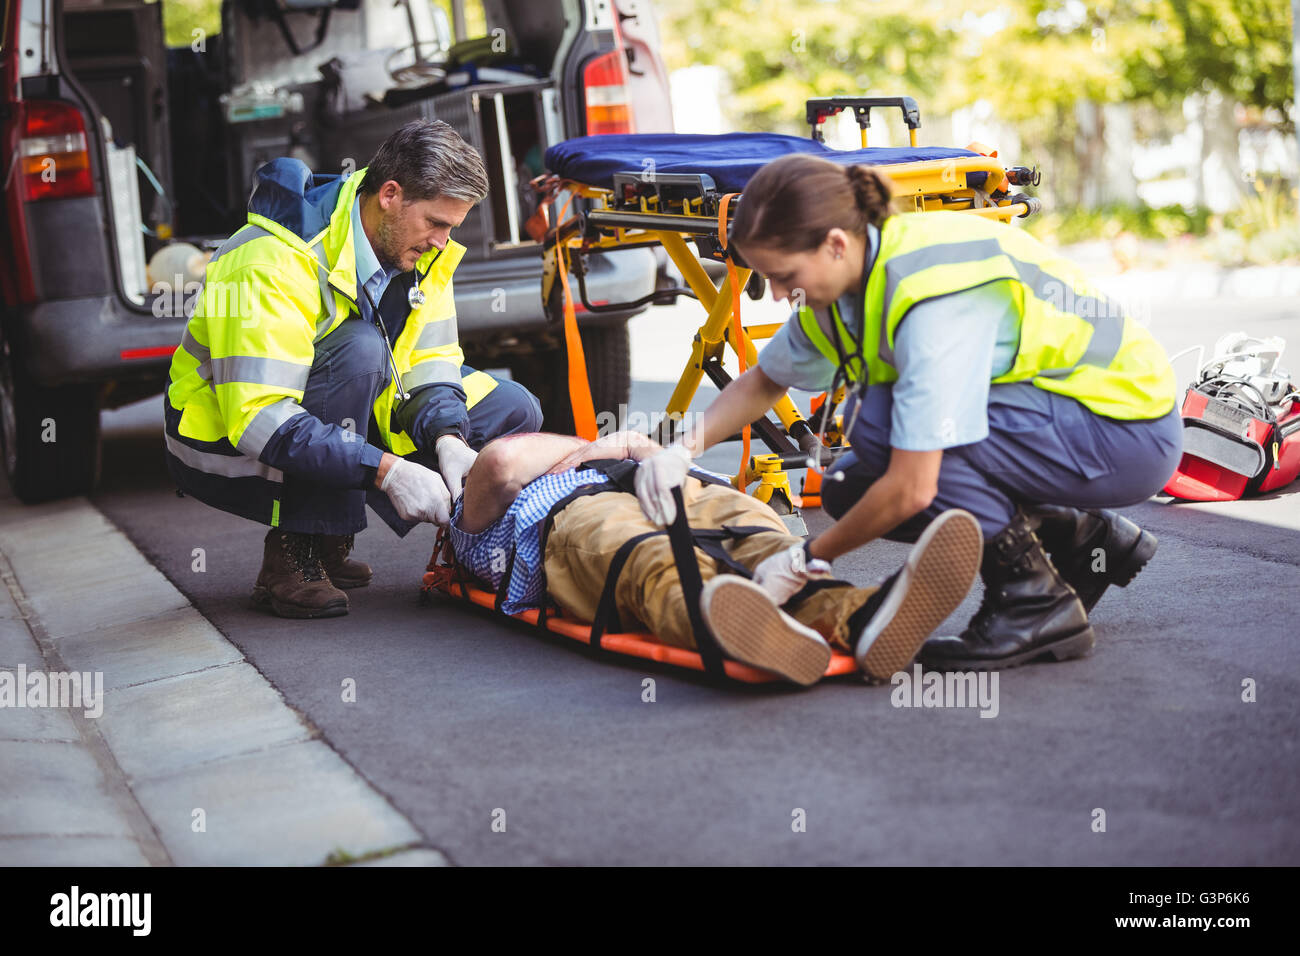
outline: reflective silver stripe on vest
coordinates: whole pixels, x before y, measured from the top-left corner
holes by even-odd
[[[232,235],[217,248],[209,262],[214,262],[223,255],[236,249],[249,241],[266,236],[273,236],[273,234],[264,228],[255,224],[247,224]]]
[[[894,257],[885,264],[886,282],[881,318],[878,352],[880,358],[891,366],[895,365],[895,354],[888,342],[888,317],[897,287],[902,280],[912,274],[934,266],[981,261],[1002,254],[1015,266],[1019,280],[1039,299],[1053,304],[1062,311],[1077,315],[1093,326],[1094,332],[1085,355],[1072,368],[1050,370],[1039,373],[1053,377],[1068,375],[1080,364],[1108,367],[1118,353],[1122,337],[1124,317],[1122,309],[1104,297],[1078,295],[1070,285],[1046,272],[1038,265],[1020,260],[1005,251],[996,238],[932,245]]]
[[[211,357],[209,349],[198,342],[191,333],[187,324],[182,334],[181,346],[185,351],[199,359],[199,363],[195,370],[200,377],[205,380],[210,390],[215,393],[215,385],[212,379]]]
[[[261,477],[276,483],[283,482],[283,474],[281,470],[269,467],[255,458],[244,455],[232,456],[203,451],[187,445],[170,434],[165,433],[165,444],[169,452],[184,464],[206,474],[230,478],[247,477]]]
[[[421,331],[414,348],[418,350],[430,349],[452,344],[457,341],[457,328],[455,315],[447,319],[428,322]]]
[[[261,409],[245,429],[236,447],[244,454],[254,458],[260,455],[271,436],[287,421],[300,414],[304,414],[306,410],[293,399],[282,399]]]
[[[319,322],[314,341],[319,342],[331,328],[337,313],[337,307],[332,288],[329,283],[329,264],[322,242],[311,247],[318,261],[318,274],[322,303],[326,311],[326,317]]]
[[[208,348],[197,341],[197,339],[193,336],[187,323],[183,331],[180,345],[184,351],[197,359],[202,372],[210,358],[210,352]]]
[[[249,356],[229,356],[210,359],[214,384],[226,384],[236,382],[255,384],[301,391],[305,389],[311,366],[279,359]]]
[[[446,382],[461,385],[460,367],[455,363],[439,360],[420,362],[402,377],[402,386],[409,391],[420,386],[432,383]]]

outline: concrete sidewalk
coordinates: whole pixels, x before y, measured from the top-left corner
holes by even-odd
[[[0,865],[309,865],[357,861],[386,865],[444,865],[448,862],[390,802],[358,774],[206,618],[85,498],[25,508],[6,492],[0,506],[0,673],[0,713]],[[72,672],[89,674],[75,706],[55,707],[52,676]]]

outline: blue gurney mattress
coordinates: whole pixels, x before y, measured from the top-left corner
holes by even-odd
[[[612,189],[614,173],[654,171],[660,173],[709,174],[722,192],[739,192],[758,169],[775,158],[794,153],[808,153],[843,164],[886,165],[979,156],[970,150],[939,147],[870,148],[852,151],[836,150],[812,139],[772,133],[733,133],[714,135],[688,134],[620,134],[579,137],[552,145],[545,153],[545,168],[559,176],[594,187]],[[982,186],[986,173],[968,174],[969,186]]]

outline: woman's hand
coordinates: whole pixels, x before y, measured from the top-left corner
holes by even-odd
[[[886,534],[927,508],[936,496],[943,451],[911,451],[892,449],[889,465],[882,476],[870,484],[864,495],[829,528],[820,534],[810,545],[812,556],[826,560],[832,560]],[[834,480],[834,468],[823,480]]]
[[[803,545],[797,544],[771,555],[758,564],[754,570],[754,582],[768,592],[776,604],[784,605],[810,581],[830,578],[832,571],[831,564],[819,559],[806,560]]]
[[[674,443],[648,459],[638,467],[634,481],[635,491],[643,512],[650,521],[659,525],[667,526],[675,520],[677,508],[672,496],[672,490],[683,485],[689,471],[691,454],[683,445]]]

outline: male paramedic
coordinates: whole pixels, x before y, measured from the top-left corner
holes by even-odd
[[[480,447],[497,436],[540,428],[540,405],[524,388],[463,365],[451,277],[465,250],[448,236],[489,189],[481,157],[444,121],[414,121],[397,130],[380,146],[369,165],[346,177],[314,174],[299,160],[280,157],[259,169],[246,224],[217,249],[172,363],[164,404],[166,461],[179,490],[215,507],[270,526],[252,600],[282,617],[308,618],[346,615],[350,603],[343,589],[369,584],[370,566],[349,557],[355,533],[365,528],[367,502],[401,536],[421,521],[443,524]]]
[[[618,621],[626,628],[642,625],[660,642],[689,649],[700,647],[670,538],[646,518],[631,487],[631,469],[663,449],[642,434],[621,432],[587,443],[575,437],[547,434],[511,435],[485,447],[467,477],[464,496],[455,504],[449,534],[456,563],[497,590],[503,612],[512,614],[550,600],[588,624],[600,618],[602,597],[610,586]],[[974,516],[958,509],[940,514],[921,535],[902,568],[878,587],[860,588],[830,578],[830,565],[815,560],[806,570],[815,582],[791,573],[777,590],[747,580],[755,567],[776,554],[803,554],[802,539],[791,536],[772,509],[706,472],[694,470],[681,488],[703,587],[696,600],[701,625],[724,655],[807,687],[825,674],[834,647],[854,656],[865,678],[883,682],[910,664],[925,638],[967,595],[979,567],[983,538]],[[612,478],[623,465],[623,481]]]

